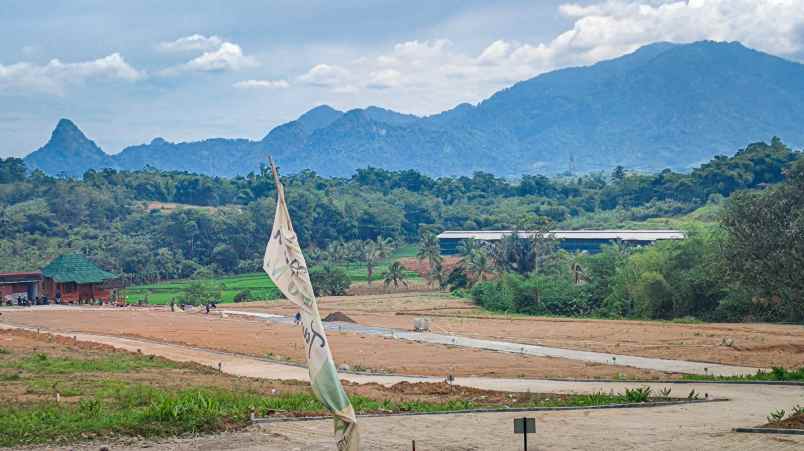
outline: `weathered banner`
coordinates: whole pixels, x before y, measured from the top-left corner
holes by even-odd
[[[359,450],[359,437],[354,410],[340,382],[321,320],[308,272],[306,263],[291,222],[284,195],[284,190],[273,162],[270,162],[277,189],[277,202],[273,228],[266,250],[263,265],[264,270],[286,297],[300,309],[309,372],[312,388],[317,397],[334,414],[336,442],[338,450],[347,451]]]

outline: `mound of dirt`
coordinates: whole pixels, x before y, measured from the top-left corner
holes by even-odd
[[[326,316],[323,320],[325,322],[340,322],[357,323],[341,311],[336,311]]]
[[[768,423],[760,427],[770,428],[793,429],[804,429],[804,414],[799,414],[793,415],[781,421]]]

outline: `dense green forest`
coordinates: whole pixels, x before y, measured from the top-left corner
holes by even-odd
[[[314,256],[334,243],[386,239],[398,242],[417,242],[422,235],[445,229],[493,229],[549,227],[616,227],[635,222],[683,215],[705,206],[717,206],[715,218],[745,214],[779,214],[796,207],[795,200],[782,200],[778,211],[753,211],[751,205],[769,203],[760,197],[791,189],[790,169],[801,156],[775,138],[769,143],[753,143],[730,157],[718,157],[687,174],[666,170],[658,174],[633,173],[619,168],[608,174],[567,175],[551,178],[532,174],[511,181],[482,172],[472,176],[432,178],[412,170],[394,171],[364,168],[349,178],[325,178],[308,171],[284,177],[289,206],[300,240]],[[156,170],[128,171],[87,171],[81,179],[55,178],[38,171],[28,171],[21,159],[0,159],[0,271],[37,269],[50,258],[68,251],[80,252],[136,283],[213,274],[230,274],[258,271],[274,210],[274,184],[268,170],[230,179]],[[703,249],[722,255],[721,245],[761,232],[723,219],[722,226],[693,233],[674,260],[649,261],[651,252],[664,252],[662,246],[636,253],[652,268],[650,276],[639,275],[636,285],[623,281],[622,288],[638,292],[611,293],[619,289],[611,277],[625,277],[619,267],[635,258],[629,254],[614,266],[600,261],[616,250],[589,257],[590,282],[582,290],[610,290],[590,297],[597,303],[567,313],[584,314],[601,311],[628,316],[673,317],[708,313],[675,305],[671,295],[659,306],[641,304],[663,289],[676,293],[681,270],[695,263],[682,254],[684,248],[697,251]],[[759,286],[768,281],[744,279],[729,276],[728,283]],[[755,250],[731,246],[735,258],[752,254]],[[152,202],[183,204],[174,209],[149,208]],[[740,272],[739,268],[710,269],[719,275]],[[514,283],[511,275],[489,283]],[[773,318],[795,318],[789,309]],[[593,274],[598,271],[617,273],[607,278]],[[802,237],[777,234],[774,239]],[[708,287],[711,279],[696,282]],[[688,277],[705,277],[696,271]],[[540,275],[524,274],[523,280]],[[800,218],[791,227],[801,227]]]

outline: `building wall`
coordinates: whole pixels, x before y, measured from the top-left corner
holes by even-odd
[[[613,244],[619,241],[615,239],[560,239],[558,242],[558,247],[569,252],[584,251],[591,253],[598,253],[602,251],[602,246],[608,244]],[[447,238],[443,238],[438,241],[441,255],[449,256],[458,254],[458,247],[463,239]],[[623,241],[623,243],[630,245],[639,245],[652,244],[652,242],[646,241]]]
[[[51,301],[55,300],[57,291],[61,293],[62,302],[67,303],[76,303],[81,300],[103,300],[108,301],[111,296],[111,289],[103,288],[98,284],[77,284],[72,282],[62,283],[56,282],[49,278],[45,278],[43,285],[43,294],[47,295]]]

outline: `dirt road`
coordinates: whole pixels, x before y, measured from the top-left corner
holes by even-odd
[[[496,351],[520,355],[560,358],[602,364],[606,364],[650,370],[690,374],[725,376],[756,374],[757,368],[680,360],[661,359],[615,354],[593,352],[518,343],[509,341],[487,340],[455,335],[450,335],[427,332],[415,332],[347,323],[331,323],[324,326],[330,331],[338,331],[353,332],[366,335],[377,335],[396,340],[405,340],[421,343],[436,344],[466,348]],[[221,310],[221,314],[248,316],[286,325],[292,324],[292,318],[269,314],[232,310]]]
[[[800,325],[788,325],[761,323],[682,323],[656,321],[582,319],[578,318],[512,317],[482,311],[470,302],[436,293],[401,293],[371,296],[323,297],[318,302],[323,316],[336,311],[344,312],[358,323],[367,326],[401,329],[410,329],[416,316],[430,317],[434,332],[458,335],[473,338],[512,342],[575,350],[656,358],[694,361],[763,368],[778,366],[797,368],[804,366],[804,328]],[[286,301],[228,304],[226,308],[278,314],[292,316],[297,309]]]
[[[164,309],[128,309],[66,308],[4,310],[1,321],[32,327],[42,327],[61,332],[82,332],[100,335],[110,335],[149,339],[233,352],[304,364],[305,356],[298,327],[272,324],[263,320],[231,316],[227,318],[212,314],[171,312]],[[329,331],[328,335],[336,362],[356,368],[372,369],[376,372],[444,377],[448,374],[459,376],[525,377],[536,378],[574,378],[607,379],[621,377],[632,379],[666,379],[679,376],[655,371],[559,358],[532,356],[388,339],[381,336],[347,332]]]
[[[652,408],[539,413],[529,414],[537,420],[537,434],[531,438],[531,449],[771,449],[803,449],[803,436],[747,435],[730,432],[733,427],[759,425],[770,411],[804,403],[804,386],[681,384],[642,384],[657,389],[670,386],[676,395],[683,395],[693,389],[712,397],[731,398],[725,402]],[[407,450],[415,438],[418,450],[521,450],[521,442],[512,433],[512,419],[522,414],[500,413],[374,418],[362,418],[360,422],[363,433],[363,449],[392,450]],[[328,421],[274,423],[245,432],[159,442],[138,442],[114,447],[114,449],[237,450],[334,450],[331,438],[332,422]],[[216,367],[220,361],[224,372],[245,376],[286,379],[306,379],[306,369],[237,355],[229,355],[202,349],[132,339],[86,334],[65,334],[84,340],[108,344],[119,348],[153,354],[180,361],[192,361]],[[634,384],[594,382],[565,382],[523,379],[467,378],[457,378],[456,383],[480,388],[524,391],[588,393],[598,391],[619,391]],[[373,382],[389,384],[405,380],[417,381],[424,378],[344,374],[342,378],[357,382]],[[96,444],[91,448],[71,447],[71,449],[98,449]]]

